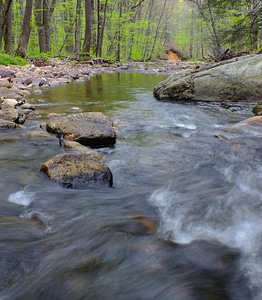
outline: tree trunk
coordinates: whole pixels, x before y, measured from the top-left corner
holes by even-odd
[[[152,19],[154,4],[155,6],[155,0],[151,0],[148,5],[148,8],[146,14],[146,19],[150,20]],[[150,46],[150,42],[147,38],[143,53],[142,58],[143,61],[146,60],[146,56],[147,58],[150,54],[149,52]],[[151,32],[150,24],[149,23],[146,29],[145,36],[150,36]]]
[[[31,19],[32,13],[33,0],[26,0],[26,5],[24,14],[23,18],[22,29],[17,49],[16,48],[15,54],[16,56],[27,57],[28,45],[31,29],[30,23]]]
[[[52,0],[50,4],[50,0],[35,0],[35,19],[36,25],[38,28],[38,36],[39,46],[40,52],[49,52],[51,49],[50,43],[51,29],[50,27],[51,23],[51,18],[55,8],[56,0]]]
[[[12,0],[8,0],[6,1],[0,0],[0,51],[2,50],[2,46],[3,38],[5,34],[6,30],[6,26],[7,20],[10,17],[9,14],[11,10]]]
[[[43,5],[42,0],[35,0],[35,22],[38,29],[38,38],[39,48],[40,52],[44,52],[45,48],[45,37],[43,25],[43,14],[42,16],[43,9]]]
[[[102,55],[102,49],[104,32],[106,20],[106,18],[107,4],[108,0],[106,0],[104,4],[100,4],[100,1],[98,0],[97,11],[97,40],[96,51],[96,55],[97,57],[101,57]],[[103,11],[103,15],[102,17],[100,13],[102,11]]]
[[[161,13],[160,17],[159,17],[157,25],[155,34],[152,47],[150,55],[151,56],[147,59],[151,60],[154,53],[157,40],[159,32],[160,25],[165,11],[166,3],[167,5],[167,0],[165,0]]]
[[[12,6],[10,5],[6,13],[5,24],[4,41],[4,51],[7,53],[11,53],[12,51]]]
[[[82,0],[77,0],[76,11],[76,21],[75,38],[75,51],[77,58],[78,59],[79,59],[81,44],[81,8]]]
[[[121,57],[121,26],[122,10],[122,3],[119,3],[119,21],[117,35],[117,51],[116,60],[119,61],[120,61]]]
[[[258,23],[260,23],[261,11],[261,1],[256,0],[252,0],[251,6],[250,19],[250,40],[251,48],[252,50],[256,50],[258,47],[259,32],[259,28],[261,24]]]
[[[92,22],[93,4],[93,0],[85,0],[85,22],[86,20],[85,29],[85,35],[83,47],[83,52],[89,54],[90,52],[91,45],[92,29]]]
[[[212,29],[213,33],[213,38],[214,50],[213,48],[214,56],[216,57],[220,55],[222,51],[220,38],[219,37],[218,35],[214,17],[211,6],[209,1],[207,1],[208,8],[211,24]]]

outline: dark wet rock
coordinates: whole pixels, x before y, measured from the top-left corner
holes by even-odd
[[[142,215],[132,215],[131,218],[135,220],[140,224],[141,224],[148,234],[155,234],[157,230],[157,225],[158,227],[157,221],[152,218],[148,216]]]
[[[79,79],[79,74],[77,72],[76,74],[72,74],[71,77],[75,80]]]
[[[262,115],[262,104],[257,104],[252,110],[253,114],[257,116],[258,115]]]
[[[49,83],[47,79],[44,78],[40,79],[40,80],[38,84],[40,87],[45,85],[49,85]]]
[[[47,174],[48,177],[52,180],[67,188],[82,188],[87,186],[88,184],[96,182],[106,184],[111,187],[113,183],[113,177],[111,172],[109,168],[104,164],[98,160],[90,159],[90,155],[86,154],[74,154],[66,153],[64,154],[60,154],[54,157],[42,165],[40,170]]]
[[[9,77],[14,78],[15,77],[15,73],[13,71],[9,70],[0,70],[0,76],[1,78],[5,78]]]
[[[261,81],[262,73],[262,55],[257,55],[252,57],[243,57],[231,60],[225,63],[220,63],[207,67],[204,69],[188,70],[177,72],[164,81],[156,85],[154,89],[154,96],[159,100],[167,98],[171,100],[214,101],[235,101],[256,102],[261,99],[262,93],[262,85]]]
[[[46,125],[46,130],[50,133],[58,135],[62,135],[64,139],[69,140],[76,141],[83,145],[95,147],[100,147],[111,146],[115,144],[116,140],[116,134],[113,127],[111,123],[106,116],[99,112],[90,112],[86,113],[82,113],[65,116],[56,117],[49,120]]]
[[[26,78],[22,80],[22,84],[26,85],[30,85],[32,82],[32,78],[30,77],[31,78]]]

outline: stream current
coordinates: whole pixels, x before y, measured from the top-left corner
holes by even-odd
[[[39,116],[28,119],[22,129],[14,131],[1,131],[0,136],[0,188],[0,300],[77,299],[168,299],[190,300],[215,299],[262,299],[262,205],[261,190],[262,168],[262,148],[261,129],[250,126],[243,126],[232,130],[232,125],[251,116],[249,107],[242,111],[237,103],[229,109],[216,105],[198,105],[157,101],[152,94],[153,86],[167,77],[161,74],[119,73],[96,75],[90,81],[44,89],[41,95],[34,95],[30,101],[36,103]],[[28,139],[28,132],[39,128],[40,123],[46,121],[48,113],[70,113],[70,107],[78,107],[84,111],[101,111],[117,125],[117,144],[112,148],[96,149],[105,155],[104,161],[113,172],[113,188],[94,184],[82,190],[65,189],[52,182],[39,171],[41,164],[62,151],[56,138]],[[157,222],[157,232],[151,232],[153,220]]]

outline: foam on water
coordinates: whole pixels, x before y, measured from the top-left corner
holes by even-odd
[[[31,191],[23,190],[16,192],[9,195],[8,200],[10,202],[20,205],[26,206],[30,204],[33,201],[35,193]]]
[[[221,214],[221,207],[215,205],[216,201],[211,203],[210,208],[208,203],[206,203],[206,211],[198,216],[199,210],[198,201],[190,201],[188,197],[182,193],[178,193],[169,186],[154,192],[149,199],[150,203],[158,207],[161,218],[161,222],[159,230],[159,235],[165,239],[182,244],[186,244],[196,240],[216,241],[228,247],[240,249],[241,255],[241,267],[251,282],[255,294],[254,299],[261,299],[262,295],[262,259],[261,255],[262,251],[262,219],[259,217],[260,213],[252,207],[254,203],[261,201],[258,199],[250,204],[247,198],[247,194],[243,193],[243,199],[239,200],[238,198],[231,195],[234,191],[225,196],[225,200],[226,204],[224,208],[225,210],[219,220],[218,210]],[[243,187],[243,180],[239,182],[245,192],[250,192],[249,179]],[[195,206],[195,216],[191,217],[194,211]],[[254,195],[259,195],[253,191]]]

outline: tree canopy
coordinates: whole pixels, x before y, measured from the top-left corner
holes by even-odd
[[[249,51],[259,51],[262,37],[261,27],[262,17],[262,0],[66,0],[23,0],[19,1],[7,0],[0,0],[0,51],[25,56],[36,53],[44,53],[54,56],[65,56],[74,58],[89,57],[101,57],[119,61],[128,59],[146,61],[164,57],[164,52],[170,49],[188,58],[218,57],[228,49],[238,52]]]

